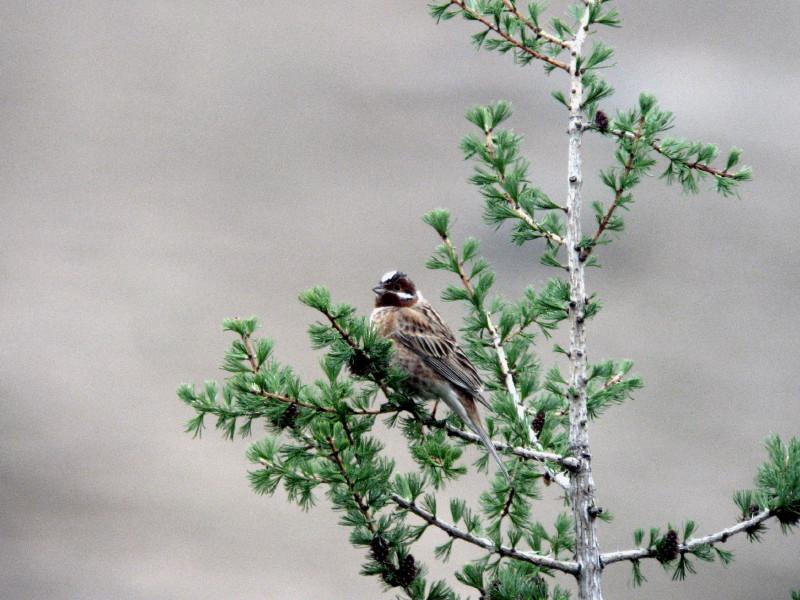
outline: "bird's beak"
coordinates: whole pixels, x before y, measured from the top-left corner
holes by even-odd
[[[372,291],[376,294],[380,294],[386,291],[385,288],[382,287],[380,284],[372,288]]]

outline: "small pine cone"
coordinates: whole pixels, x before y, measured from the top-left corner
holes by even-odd
[[[754,516],[760,512],[760,508],[758,504],[751,504],[748,508],[746,513],[742,516],[741,520],[745,520],[749,518]],[[753,525],[745,529],[746,533],[750,536],[756,536],[763,531],[764,527],[760,522],[759,524]]]
[[[348,366],[351,373],[356,376],[362,376],[366,375],[369,369],[370,361],[368,356],[360,349],[356,349],[348,360]]]
[[[539,436],[544,426],[545,420],[546,415],[544,410],[540,410],[536,415],[531,425],[532,428],[536,435]]]
[[[670,529],[666,534],[660,548],[657,553],[657,559],[661,562],[667,562],[677,559],[679,552],[679,545],[677,531]]]
[[[278,426],[282,429],[293,426],[297,417],[299,410],[296,404],[290,404],[279,418],[278,421]]]
[[[411,554],[407,554],[400,562],[400,565],[396,573],[397,577],[397,581],[400,586],[406,586],[411,584],[417,576],[418,570],[414,558]]]
[[[370,544],[372,558],[380,563],[384,563],[388,560],[390,546],[387,540],[381,536],[372,537]]]
[[[608,131],[609,124],[609,120],[607,115],[601,110],[596,111],[594,121],[599,131],[604,132]]]

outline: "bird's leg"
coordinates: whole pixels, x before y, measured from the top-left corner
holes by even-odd
[[[434,406],[431,413],[431,418],[434,419],[435,419],[435,417],[439,402],[439,399],[436,399]]]

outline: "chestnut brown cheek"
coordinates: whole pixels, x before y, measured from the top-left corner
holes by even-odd
[[[416,298],[408,299],[408,300],[399,298],[395,293],[387,293],[376,297],[375,306],[380,308],[385,307],[411,307],[417,302]]]

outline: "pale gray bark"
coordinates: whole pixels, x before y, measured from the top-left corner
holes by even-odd
[[[570,449],[579,462],[577,469],[571,473],[572,480],[569,492],[575,525],[576,560],[579,566],[577,578],[579,600],[602,600],[601,579],[602,566],[596,528],[595,489],[592,473],[588,431],[586,371],[587,357],[584,316],[587,300],[584,265],[579,245],[582,236],[580,223],[582,174],[581,145],[584,126],[582,75],[576,64],[588,32],[588,2],[580,28],[570,46],[570,66],[568,183],[566,248],[568,259],[570,294],[569,322],[570,326],[569,360],[570,364],[569,390],[570,394],[569,429]]]
[[[501,441],[496,440],[492,440],[492,443],[497,450],[506,451],[526,459],[530,459],[545,462],[552,462],[561,466],[568,470],[576,469],[580,461],[572,457],[565,457],[553,452],[535,450],[523,447],[512,446]],[[472,432],[457,428],[449,423],[444,422],[443,426],[449,435],[475,443],[481,443],[480,438]],[[561,472],[557,475],[563,475]]]
[[[706,544],[725,543],[729,537],[743,532],[758,525],[773,516],[772,510],[764,510],[740,522],[735,525],[701,538],[693,538],[678,546],[679,552],[685,552]],[[603,566],[616,562],[628,560],[633,561],[655,556],[655,550],[651,548],[637,548],[635,549],[601,554],[601,562]]]

